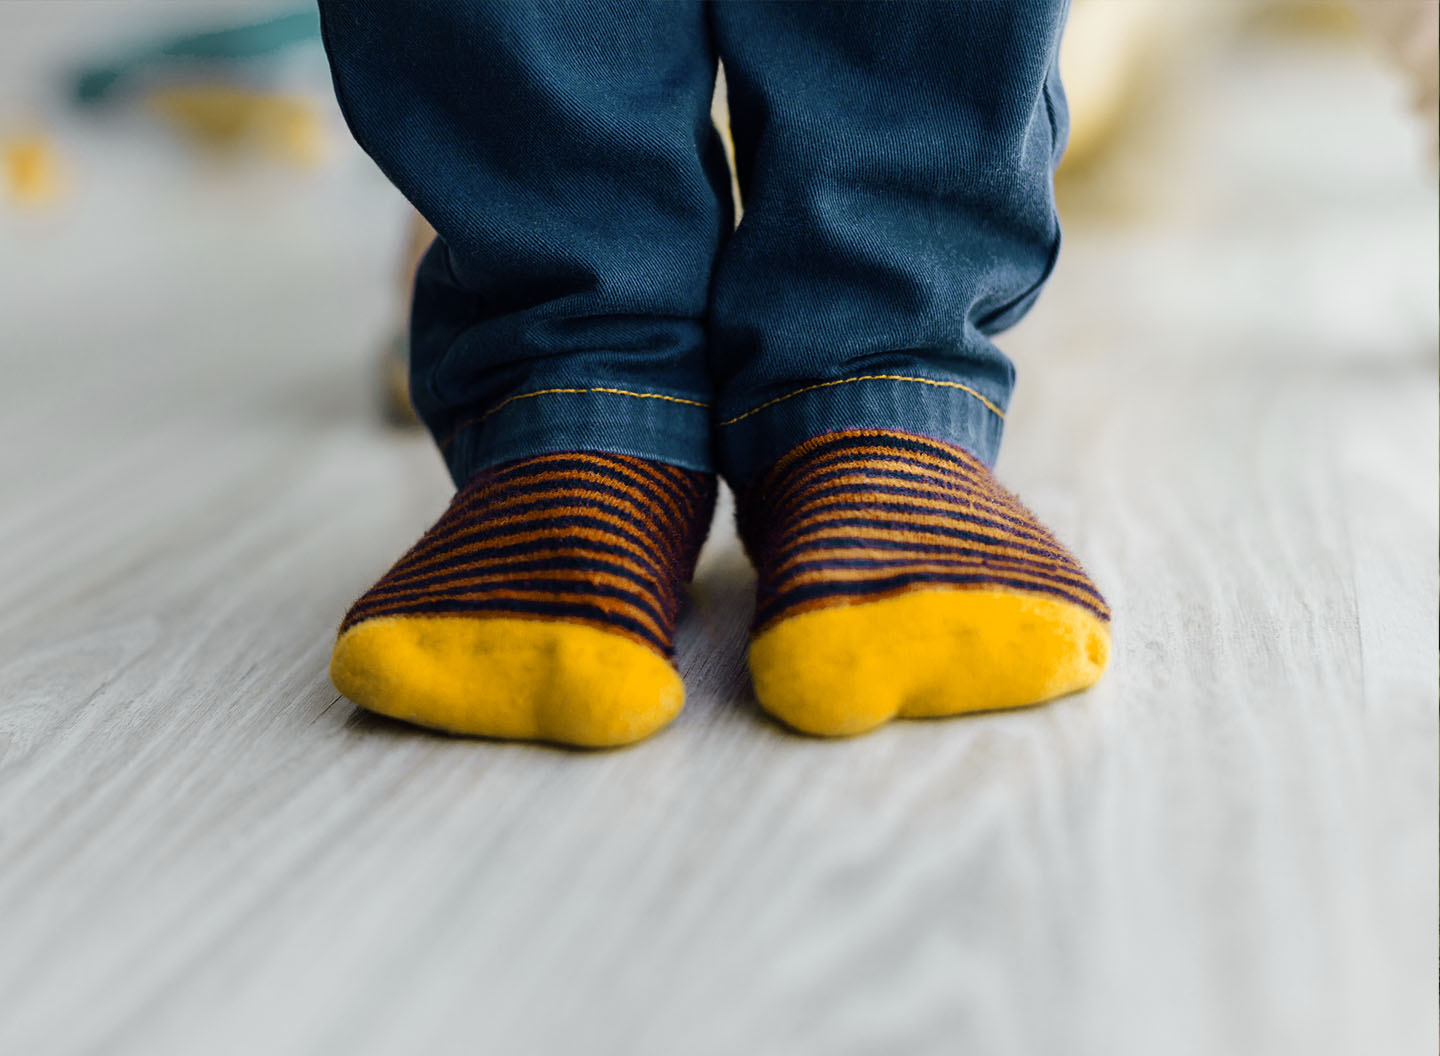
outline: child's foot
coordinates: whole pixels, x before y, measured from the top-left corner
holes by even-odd
[[[357,705],[389,716],[456,733],[600,746],[627,744],[659,730],[680,711],[685,691],[671,662],[675,621],[713,510],[714,477],[634,457],[563,452],[524,459],[486,470],[459,492],[444,515],[346,615],[332,656],[331,679]]]
[[[924,438],[889,432],[833,432],[795,448],[740,498],[740,529],[760,576],[756,620],[750,647],[750,666],[758,699],[768,711],[801,731],[827,735],[856,734],[898,716],[936,716],[1033,704],[1093,685],[1108,663],[1109,607],[1079,565],[979,461],[959,448]]]

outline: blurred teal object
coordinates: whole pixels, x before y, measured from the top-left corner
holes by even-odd
[[[136,78],[155,71],[198,63],[226,65],[246,63],[284,50],[295,45],[318,41],[320,30],[317,8],[307,7],[256,22],[176,37],[138,50],[119,59],[83,69],[75,77],[73,88],[76,101],[83,105],[94,105],[107,99]]]

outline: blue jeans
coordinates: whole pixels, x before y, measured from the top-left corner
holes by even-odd
[[[412,320],[412,397],[458,484],[496,462],[559,449],[607,450],[720,473],[739,488],[792,446],[836,428],[894,428],[954,443],[993,464],[1015,370],[990,339],[1028,309],[1055,263],[1060,238],[1051,179],[1065,140],[1066,110],[1055,61],[1067,0],[978,0],[907,3],[789,3],[616,0],[606,3],[427,0],[374,4],[321,0],[322,24],[338,97],[356,139],[440,234],[418,271]],[[728,168],[709,114],[718,58],[725,63],[743,218],[734,226]]]

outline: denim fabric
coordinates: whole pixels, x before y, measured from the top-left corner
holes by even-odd
[[[897,428],[957,444],[993,464],[1015,371],[990,338],[1024,314],[1053,268],[1060,241],[1051,181],[1065,138],[1066,112],[1055,61],[1067,0],[888,3],[639,2],[567,3],[418,0],[397,5],[321,0],[323,30],[340,104],[358,141],[440,234],[419,270],[412,322],[412,395],[459,485],[492,463],[553,450],[607,450],[722,473],[738,488],[796,443],[837,428]],[[727,166],[708,115],[718,56],[725,63],[744,218],[733,227]]]

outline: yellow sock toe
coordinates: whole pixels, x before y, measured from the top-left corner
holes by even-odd
[[[969,451],[931,438],[879,430],[850,430],[821,435],[791,450],[757,483],[737,496],[742,534],[757,567],[757,610],[749,651],[755,693],[765,709],[798,730],[821,735],[859,734],[893,718],[941,716],[1031,705],[1086,688],[1100,677],[1109,659],[1111,610],[1074,556]]]
[[[1109,662],[1109,627],[1088,611],[1060,600],[1001,590],[921,590],[863,603],[812,610],[782,619],[753,639],[750,649],[750,666],[757,698],[769,712],[800,731],[829,737],[863,733],[895,717],[934,717],[1036,704],[1093,685]]]
[[[426,615],[379,617],[349,627],[335,644],[329,673],[336,688],[362,708],[398,719],[457,734],[546,741],[586,747],[618,746],[643,739],[669,723],[683,706],[684,688],[676,670],[654,651],[623,636],[581,624],[547,620]]]
[[[367,710],[444,731],[508,739],[539,740],[586,747],[616,746],[640,740],[666,725],[683,707],[684,687],[672,663],[675,625],[714,506],[715,477],[642,458],[588,451],[557,451],[487,467],[460,489],[439,519],[346,613],[333,651],[330,674],[336,689]]]

